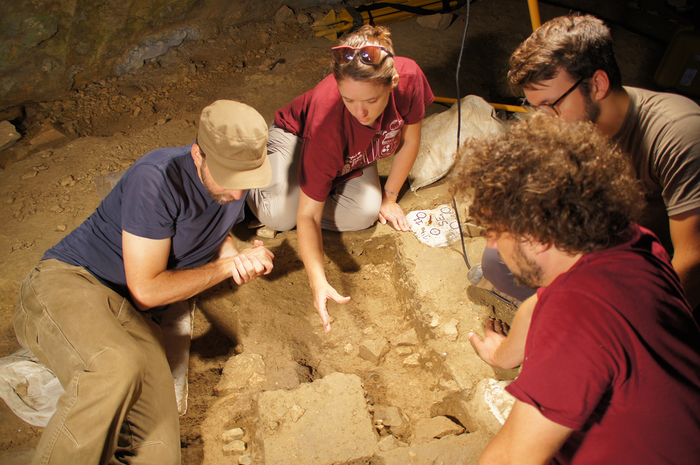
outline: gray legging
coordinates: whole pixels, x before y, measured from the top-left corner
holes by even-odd
[[[250,190],[247,201],[251,210],[263,224],[277,231],[286,231],[295,227],[300,191],[298,172],[302,139],[274,125],[270,126],[267,151],[272,170],[271,184],[266,188]],[[325,202],[321,228],[336,231],[355,231],[368,228],[377,220],[381,206],[382,194],[376,162],[362,168],[362,175],[344,182],[331,191]]]

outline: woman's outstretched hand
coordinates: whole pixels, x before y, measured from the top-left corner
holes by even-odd
[[[408,221],[400,205],[396,201],[383,198],[378,219],[381,224],[387,224],[387,221],[390,221],[396,230],[405,232],[410,230]]]

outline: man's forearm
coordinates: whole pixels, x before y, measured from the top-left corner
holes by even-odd
[[[700,263],[697,263],[682,254],[676,253],[672,262],[673,265],[679,277],[692,311],[694,309],[700,304]]]
[[[234,257],[229,257],[214,261],[197,268],[181,270],[164,270],[150,281],[136,289],[130,287],[131,294],[138,308],[143,310],[189,299],[194,296],[232,276],[232,271],[234,267]]]

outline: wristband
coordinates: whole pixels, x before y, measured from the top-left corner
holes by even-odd
[[[398,197],[398,194],[397,193],[392,191],[385,188],[384,191],[385,192],[389,194],[391,194],[397,197]]]

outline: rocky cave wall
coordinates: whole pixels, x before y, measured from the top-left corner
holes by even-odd
[[[56,0],[3,1],[0,23],[0,111],[27,101],[46,100],[69,90],[107,76],[118,76],[143,66],[145,61],[159,55],[189,39],[203,39],[214,36],[220,31],[249,22],[271,19],[284,4],[293,10],[328,4],[338,4],[339,0]]]

